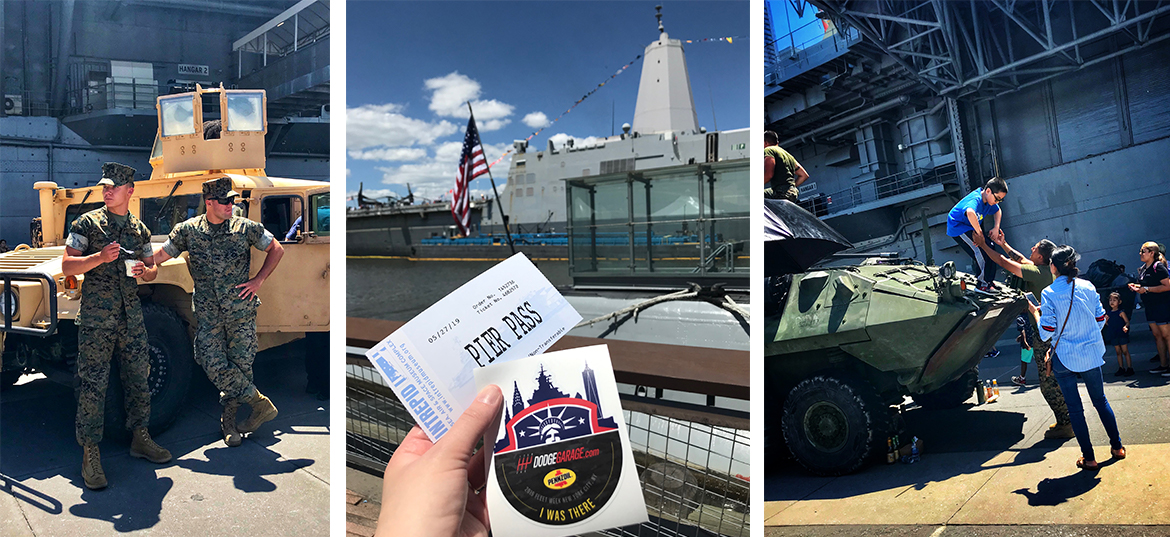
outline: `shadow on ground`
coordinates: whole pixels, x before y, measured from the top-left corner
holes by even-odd
[[[913,465],[898,464],[889,466],[875,460],[850,475],[837,478],[816,476],[807,471],[792,459],[776,457],[768,462],[764,493],[766,501],[787,501],[807,499],[837,499],[884,490],[909,487],[921,489],[931,482],[941,482],[957,476],[976,473],[992,468],[1027,465],[1044,460],[1048,453],[1062,446],[1066,440],[1044,440],[1027,449],[1015,450],[1017,454],[1010,463],[992,465],[987,462],[1003,452],[1008,452],[1025,437],[1023,430],[1025,419],[1024,413],[1006,411],[968,412],[969,404],[959,408],[944,410],[930,410],[915,408],[902,412],[906,425],[903,439],[916,436],[922,440],[926,452],[932,455]],[[963,453],[963,457],[936,457],[948,453]],[[837,480],[833,487],[825,487],[829,482]]]
[[[314,395],[305,393],[304,345],[292,343],[257,354],[254,377],[259,388],[273,399],[281,412],[275,420],[262,426],[238,448],[227,448],[220,438],[218,393],[197,367],[184,410],[170,429],[154,436],[160,445],[171,450],[175,458],[164,466],[128,457],[128,442],[108,433],[100,446],[109,487],[99,491],[86,490],[80,474],[82,452],[74,437],[75,402],[71,388],[43,378],[4,390],[0,426],[0,491],[9,493],[26,508],[31,507],[52,515],[63,515],[109,522],[114,532],[123,533],[149,529],[160,523],[164,501],[175,485],[173,478],[159,475],[159,469],[177,466],[197,473],[232,477],[235,488],[245,492],[270,492],[277,489],[270,476],[290,473],[320,462],[313,459],[282,459],[276,448],[286,435],[328,434],[328,402],[318,401]],[[50,494],[29,484],[51,482],[57,476],[63,477],[76,491],[55,490]],[[110,530],[101,529],[89,534],[105,533]]]

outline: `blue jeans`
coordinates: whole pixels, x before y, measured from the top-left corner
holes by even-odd
[[[1077,387],[1077,373],[1072,372],[1062,365],[1058,355],[1053,362],[1053,374],[1063,394],[1068,409],[1072,427],[1085,460],[1096,460],[1090,439],[1084,412],[1084,408]],[[1103,392],[1103,380],[1100,366],[1080,373],[1081,377],[1085,382],[1090,399],[1109,437],[1112,449],[1120,449],[1122,445],[1115,416]]]

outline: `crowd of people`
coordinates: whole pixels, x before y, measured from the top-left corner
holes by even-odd
[[[977,274],[979,292],[994,292],[996,267],[1009,271],[1009,286],[1034,296],[1035,302],[1029,301],[1029,313],[1016,320],[1021,348],[1021,375],[1012,378],[1014,385],[1025,386],[1027,365],[1035,360],[1042,393],[1057,419],[1045,434],[1045,438],[1076,438],[1083,452],[1075,465],[1092,471],[1098,468],[1077,386],[1078,379],[1084,383],[1090,399],[1110,439],[1112,459],[1123,459],[1126,455],[1115,416],[1103,391],[1103,370],[1106,345],[1112,346],[1119,362],[1114,376],[1135,376],[1128,348],[1131,319],[1123,309],[1121,293],[1113,291],[1109,296],[1109,311],[1105,310],[1100,295],[1093,283],[1079,277],[1078,255],[1073,247],[1041,239],[1032,247],[1030,256],[1025,257],[1010,246],[1000,225],[1002,215],[999,206],[1008,195],[1008,186],[1002,179],[995,177],[957,202],[948,215],[947,232],[972,260]],[[1138,253],[1142,262],[1135,281],[1127,288],[1141,298],[1148,324],[1155,337],[1159,366],[1151,370],[1152,374],[1170,378],[1170,363],[1166,345],[1170,340],[1170,280],[1163,246],[1155,242],[1145,242]],[[984,217],[995,219],[990,229],[984,234]]]

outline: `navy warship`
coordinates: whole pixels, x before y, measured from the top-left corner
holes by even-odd
[[[448,202],[416,203],[412,196],[382,202],[359,195],[358,209],[347,213],[347,255],[450,259],[454,258],[503,259],[511,254],[505,234],[505,216],[516,248],[534,259],[564,259],[568,257],[569,228],[594,220],[600,245],[649,245],[696,259],[700,237],[696,223],[706,211],[718,214],[743,213],[746,219],[749,130],[708,131],[698,124],[682,41],[670,38],[659,20],[659,36],[645,48],[633,122],[622,125],[622,133],[585,145],[574,145],[572,138],[559,147],[551,140],[538,150],[522,140],[513,143],[511,163],[499,200],[472,200],[470,220],[471,234],[460,238]],[[637,196],[620,187],[607,186],[593,193],[595,203],[638,204],[639,220],[673,222],[654,226],[652,235],[627,234],[628,222],[609,228],[606,214],[588,214],[584,195],[572,200],[573,185],[638,182]],[[682,188],[683,176],[697,185],[712,169],[735,170],[745,184],[735,190],[743,199],[726,201],[731,188]],[[674,176],[673,186],[657,189],[652,197],[646,181],[647,175]],[[742,233],[748,238],[745,218]]]

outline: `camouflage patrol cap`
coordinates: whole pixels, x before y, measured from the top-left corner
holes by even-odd
[[[232,190],[232,182],[230,178],[225,177],[220,178],[204,182],[202,186],[203,194],[205,199],[227,199],[235,197],[239,195],[236,191]]]
[[[98,181],[98,185],[120,186],[133,183],[134,177],[136,174],[136,170],[129,166],[112,162],[103,163],[102,170],[102,178]]]

